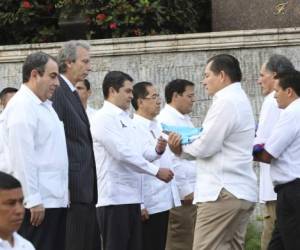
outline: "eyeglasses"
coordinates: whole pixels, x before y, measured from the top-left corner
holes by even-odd
[[[155,94],[150,97],[145,97],[141,99],[157,100],[160,99],[160,95],[159,94]]]

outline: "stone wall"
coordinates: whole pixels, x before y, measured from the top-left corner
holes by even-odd
[[[101,107],[103,99],[101,88],[102,79],[109,70],[119,70],[129,73],[136,81],[149,81],[154,82],[163,94],[164,85],[169,81],[176,78],[183,78],[196,82],[197,100],[192,116],[196,124],[200,124],[208,108],[210,101],[207,97],[201,84],[205,64],[208,58],[219,53],[228,53],[234,55],[240,60],[243,73],[243,85],[251,100],[256,115],[258,115],[262,99],[259,87],[256,82],[258,77],[260,65],[273,53],[285,54],[298,68],[300,64],[300,55],[298,51],[300,47],[300,28],[288,28],[286,29],[252,30],[248,31],[215,32],[209,33],[129,38],[96,40],[91,41],[92,71],[89,76],[92,86],[93,94],[89,104],[97,108]],[[21,70],[22,62],[26,56],[34,51],[42,50],[55,56],[61,44],[56,42],[51,44],[39,44],[12,46],[0,46],[0,89],[7,86],[14,86],[19,87],[21,83]]]

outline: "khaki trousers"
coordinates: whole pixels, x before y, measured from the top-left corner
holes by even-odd
[[[194,238],[193,250],[240,250],[244,249],[244,240],[249,219],[255,207],[255,203],[240,199],[238,199],[226,190],[223,188],[217,200],[213,202],[197,203],[197,215]]]
[[[269,201],[265,203],[263,209],[263,229],[261,239],[261,250],[267,250],[269,242],[270,242],[272,235],[276,218],[276,201]]]
[[[174,208],[170,210],[169,218],[168,231],[167,237],[166,250],[192,250],[194,233],[195,224],[197,211],[197,207],[194,205],[182,205],[182,206]]]

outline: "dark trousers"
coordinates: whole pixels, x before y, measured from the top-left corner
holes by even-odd
[[[144,221],[142,224],[142,242],[143,250],[165,250],[168,225],[169,211],[165,211],[160,213],[152,214],[150,215],[148,220]]]
[[[69,206],[67,214],[66,231],[66,250],[101,250],[101,241],[99,229],[96,216],[96,209],[95,205],[91,204],[78,204],[76,203]]]
[[[34,246],[38,250],[65,250],[65,238],[66,220],[66,216],[67,208],[52,208],[50,209],[45,209],[45,216],[43,222],[38,227],[32,226],[30,222],[30,218],[31,214],[29,209],[25,209],[25,216],[22,224],[19,230],[19,234],[30,241]]]
[[[286,184],[276,186],[275,190],[277,193],[277,202],[276,213],[277,219],[270,243],[269,242],[268,250],[300,250],[300,178]]]
[[[98,206],[97,210],[103,243],[103,250],[142,250],[141,244],[142,235],[141,228],[141,211],[140,204],[127,204],[125,205],[115,205],[99,207]]]

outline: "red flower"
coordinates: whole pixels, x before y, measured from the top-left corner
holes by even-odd
[[[117,23],[113,22],[109,24],[110,29],[114,30],[117,29]]]
[[[32,8],[32,6],[28,0],[23,0],[22,5],[22,6],[24,9],[28,9]]]
[[[106,19],[106,15],[102,13],[101,13],[97,15],[96,18],[96,19],[100,21],[104,21]]]

